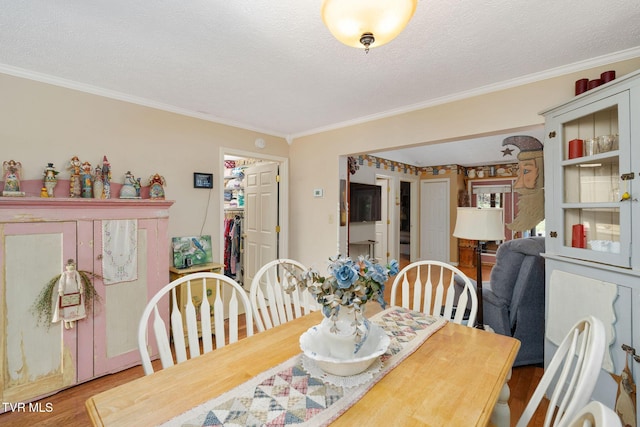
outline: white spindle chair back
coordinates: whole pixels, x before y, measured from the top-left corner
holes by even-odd
[[[306,270],[305,266],[299,262],[291,259],[277,259],[267,263],[256,273],[252,281],[249,297],[252,305],[256,326],[259,332],[272,328],[318,309],[318,305],[309,292],[296,289],[289,294],[284,290],[295,282],[291,274],[299,274]]]
[[[544,427],[566,427],[569,422],[589,401],[593,392],[602,364],[605,348],[605,331],[603,323],[593,316],[588,316],[575,324],[566,335],[544,372],[540,381],[515,427],[524,427],[528,424],[544,396],[550,396],[548,409],[545,416]]]
[[[478,302],[475,288],[468,277],[461,271],[455,267],[440,261],[423,260],[411,263],[402,269],[395,278],[392,285],[390,300],[391,305],[396,305],[435,316],[441,316],[456,323],[462,324],[466,322],[467,326],[473,327],[477,316]],[[456,297],[455,277],[459,277],[459,282],[463,283],[462,292]],[[468,318],[464,319],[466,309],[469,304]],[[400,300],[398,304],[398,293],[400,293]]]
[[[215,336],[215,349],[238,340],[239,318],[244,311],[246,326],[246,336],[253,336],[253,318],[251,304],[245,290],[234,279],[218,273],[201,272],[187,275],[173,281],[161,289],[148,303],[143,312],[138,329],[138,344],[144,370],[147,376],[153,373],[149,349],[147,328],[151,317],[153,333],[163,369],[175,364],[171,348],[169,334],[157,306],[166,302],[170,293],[171,301],[170,329],[175,353],[175,362],[180,363],[200,355],[200,343],[202,343],[202,354],[213,351],[213,336]],[[215,295],[213,307],[214,324],[212,329],[210,312],[211,308],[207,295],[207,284],[215,283]],[[187,297],[183,307],[177,306],[176,289],[181,286],[187,286]],[[202,302],[198,308],[194,305],[192,295],[192,286],[202,286]],[[228,324],[229,335],[227,340],[225,328],[225,319]],[[190,283],[197,280],[202,280],[200,285]],[[187,338],[186,343],[183,322],[187,330]],[[198,318],[202,320],[198,331]]]

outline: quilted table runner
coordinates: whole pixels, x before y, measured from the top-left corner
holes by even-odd
[[[327,426],[362,397],[372,386],[417,349],[430,336],[446,324],[446,320],[398,307],[391,307],[373,316],[370,320],[382,327],[391,338],[391,343],[386,353],[366,372],[363,380],[349,382],[349,377],[337,377],[322,373],[308,365],[313,362],[300,354],[262,373],[241,385],[167,422],[163,426],[201,427],[210,426]]]

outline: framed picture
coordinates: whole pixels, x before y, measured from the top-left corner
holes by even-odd
[[[194,188],[213,188],[213,174],[207,173],[201,173],[195,172],[194,175]]]
[[[175,268],[186,268],[201,264],[209,263],[213,263],[211,235],[204,235],[202,236],[195,236],[173,237],[172,242],[173,263]]]

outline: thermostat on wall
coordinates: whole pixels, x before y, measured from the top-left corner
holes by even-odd
[[[314,189],[313,191],[314,197],[318,198],[319,197],[323,197],[323,189],[321,188],[317,189]]]

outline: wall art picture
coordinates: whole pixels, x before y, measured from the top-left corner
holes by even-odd
[[[207,235],[199,236],[172,237],[173,265],[177,268],[187,268],[196,265],[204,264],[213,262],[212,253],[211,236]]]

